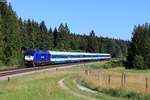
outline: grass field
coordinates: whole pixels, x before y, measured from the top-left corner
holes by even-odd
[[[97,94],[87,92],[85,91],[81,91],[80,89],[76,88],[78,87],[74,84],[73,79],[79,78],[75,75],[71,75],[73,76],[70,76],[66,78],[65,79],[65,84],[71,89],[76,92],[84,95],[90,97],[94,98],[98,100],[127,100],[127,99],[119,97],[118,98],[110,96],[106,94],[100,93],[95,93]]]
[[[130,71],[123,71],[123,68],[121,72],[120,69],[120,68],[116,68],[114,69],[109,69],[105,70],[107,69],[95,70],[90,70],[89,75],[86,74],[82,74],[81,76],[82,78],[90,81],[94,83],[95,85],[100,86],[104,88],[122,88],[130,91],[134,91],[136,92],[146,94],[144,93],[150,94],[150,87],[149,89],[150,83],[150,73],[144,73],[144,71],[140,72],[137,73],[137,72],[133,70],[133,73],[130,69]],[[125,74],[125,79],[121,78],[124,77],[121,75]],[[119,71],[117,70],[119,69]]]
[[[58,84],[58,80],[64,79],[64,83],[65,83],[67,87],[76,92],[85,96],[94,98],[97,100],[128,100],[128,99],[121,97],[114,97],[108,94],[103,93],[99,93],[95,94],[86,92],[79,89],[77,87],[73,82],[74,79],[77,79],[84,80],[92,82],[92,87],[99,86],[105,88],[116,88],[114,89],[120,88],[120,75],[122,75],[122,72],[127,73],[127,80],[126,87],[122,88],[125,89],[133,91],[137,91],[141,93],[145,93],[144,87],[145,87],[144,83],[142,82],[146,78],[142,78],[150,75],[147,71],[146,75],[144,72],[139,72],[133,71],[133,74],[131,70],[129,72],[124,69],[120,68],[103,69],[103,67],[106,62],[101,62],[103,63],[89,65],[81,66],[64,70],[51,71],[47,72],[37,73],[32,74],[18,77],[12,79],[8,82],[7,80],[3,81],[1,79],[0,84],[0,100],[85,100],[84,98],[78,97],[61,88]],[[108,85],[108,75],[111,75],[111,85]],[[91,70],[91,72],[88,76],[85,74],[85,70]],[[101,75],[99,73],[105,77],[103,78],[97,77],[97,75]],[[148,88],[146,94],[150,92]]]
[[[57,83],[60,79],[74,73],[75,72],[64,71],[60,71],[58,72],[57,71],[53,72],[40,73],[20,77],[13,79],[9,82],[5,81],[0,81],[0,100],[81,100],[81,99],[65,91],[58,86]]]
[[[109,94],[113,96],[122,97],[127,97],[136,100],[150,100],[150,70],[127,70],[124,68],[119,66],[114,68],[105,68],[104,69],[105,65],[109,65],[109,63],[101,65],[91,65],[88,70],[85,71],[85,73],[81,74],[80,78],[78,80],[80,83],[92,89],[100,91],[100,92]]]
[[[90,93],[84,92],[78,89],[77,88],[73,83],[72,81],[83,73],[84,73],[84,68],[85,70],[86,66],[79,66],[79,67],[63,70],[52,71],[39,73],[32,74],[18,77],[11,79],[10,79],[9,83],[6,79],[5,81],[0,80],[0,100],[85,100],[84,98],[78,97],[61,88],[58,84],[58,81],[64,78],[65,79],[65,83],[68,87],[69,88],[78,93],[91,97],[102,100],[121,100],[123,99],[116,98],[103,94],[94,94],[94,95]],[[89,67],[88,65],[87,68]]]

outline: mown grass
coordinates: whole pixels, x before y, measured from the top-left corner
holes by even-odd
[[[69,75],[71,73],[69,72],[64,71],[61,71],[57,72],[50,72],[38,74],[29,75],[13,79],[10,80],[10,82],[4,81],[0,81],[0,100],[81,100],[81,98],[75,96],[60,88],[57,83],[60,79]]]

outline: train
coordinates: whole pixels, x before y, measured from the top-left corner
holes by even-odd
[[[87,61],[92,61],[103,60],[107,60],[111,58],[111,54],[107,53],[88,53],[74,52],[70,52],[54,51],[50,51],[46,50],[48,51],[38,50],[27,50],[24,54],[24,64],[27,66],[34,66],[32,67],[43,65],[53,64],[66,63],[74,62]]]

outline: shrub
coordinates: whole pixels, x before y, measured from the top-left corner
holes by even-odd
[[[123,66],[123,62],[122,64],[123,61],[112,61],[114,62],[110,62],[112,63],[112,67],[114,67]]]
[[[107,69],[112,68],[112,64],[111,63],[107,63],[103,65],[102,68]]]
[[[144,60],[142,56],[138,55],[137,54],[134,58],[133,62],[131,63],[133,63],[133,67],[137,69],[145,69],[144,64]]]

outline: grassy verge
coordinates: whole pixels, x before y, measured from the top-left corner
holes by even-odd
[[[79,93],[96,98],[103,100],[121,100],[113,97],[102,94],[94,94],[94,95],[90,93],[81,91],[73,84],[73,79],[79,76],[83,71],[82,72],[82,67],[77,67],[73,69],[61,70],[53,71],[38,73],[22,76],[16,78],[10,79],[9,83],[6,79],[5,81],[0,80],[0,100],[85,100],[82,98],[80,98],[64,90],[58,85],[58,81],[64,78],[65,80],[65,84],[71,89]]]
[[[17,68],[19,66],[0,66],[0,69],[4,69],[11,68]]]
[[[96,90],[100,92],[100,93],[109,94],[110,96],[119,97],[125,98],[133,100],[150,100],[150,91],[149,87],[146,88],[146,84],[149,86],[150,78],[150,73],[149,75],[150,70],[127,70],[122,67],[119,66],[123,65],[119,62],[108,62],[110,63],[100,64],[102,65],[96,64],[92,65],[88,67],[88,74],[87,72],[81,75],[79,79],[79,82],[83,85],[94,90]],[[125,73],[125,78],[126,79],[122,78]],[[146,82],[147,79],[147,84]]]
[[[108,88],[104,88],[97,86],[96,86],[89,81],[85,80],[78,80],[79,83],[86,87],[90,88],[90,89],[98,91],[99,93],[103,93],[114,97],[120,97],[125,98],[129,100],[129,99],[134,100],[150,100],[150,95],[145,95],[138,93],[130,91],[128,91],[121,89]]]
[[[145,70],[141,70],[131,69],[126,69],[123,67],[119,67],[112,69],[117,72],[121,72],[122,74],[122,72],[127,73],[136,73],[140,74],[141,72],[141,74],[146,73],[150,73],[150,69]]]
[[[76,92],[77,93],[84,95],[88,97],[94,98],[98,100],[100,99],[101,100],[128,100],[120,97],[116,98],[117,97],[112,97],[110,94],[110,96],[106,94],[101,93],[97,93],[93,94],[95,93],[90,93],[85,91],[81,91],[80,89],[76,88],[78,87],[74,84],[73,80],[79,78],[79,75],[72,75],[70,76],[65,78],[64,82],[66,85],[67,86],[72,90]]]
[[[96,63],[98,64],[85,65],[77,67],[64,70],[51,71],[47,72],[37,73],[23,76],[11,79],[10,82],[6,81],[0,81],[0,100],[83,100],[83,98],[81,98],[77,97],[70,93],[64,90],[58,85],[58,81],[62,79],[65,79],[65,84],[72,90],[80,94],[86,95],[86,96],[102,100],[129,100],[127,99],[136,100],[150,100],[150,96],[134,92],[131,92],[123,89],[115,88],[105,88],[98,85],[93,84],[93,82],[99,82],[98,80],[94,80],[93,76],[91,76],[92,78],[92,82],[83,78],[84,80],[81,79],[82,74],[86,74],[84,72],[85,69],[93,70],[93,72],[97,72],[96,71],[100,72],[100,70],[104,72],[106,71],[106,73],[109,72],[110,75],[115,76],[115,78],[119,78],[121,76],[117,77],[122,73],[116,69],[118,68],[112,68],[113,64],[111,63]],[[99,91],[99,93],[95,94],[83,91],[77,88],[77,87],[73,82],[74,79],[79,79],[79,83],[89,88]],[[132,80],[132,79],[131,74],[129,74],[128,78]],[[137,77],[134,73],[133,78]],[[92,73],[95,77],[96,74]],[[114,73],[114,69],[117,71]],[[141,79],[145,74],[142,77],[140,73]],[[137,80],[135,82],[139,83]],[[132,85],[135,86],[135,83]],[[115,83],[113,84],[117,84],[119,83]],[[113,73],[110,73],[112,71]],[[115,82],[117,82],[116,79]],[[90,77],[89,75],[88,78]]]
[[[14,79],[11,79],[10,82],[4,81],[0,81],[0,100],[81,100],[81,99],[67,92],[59,87],[57,83],[59,80],[71,74],[69,73],[71,72],[63,71],[56,72],[58,71],[56,71],[54,72],[38,73],[30,75],[24,76],[19,77]]]

